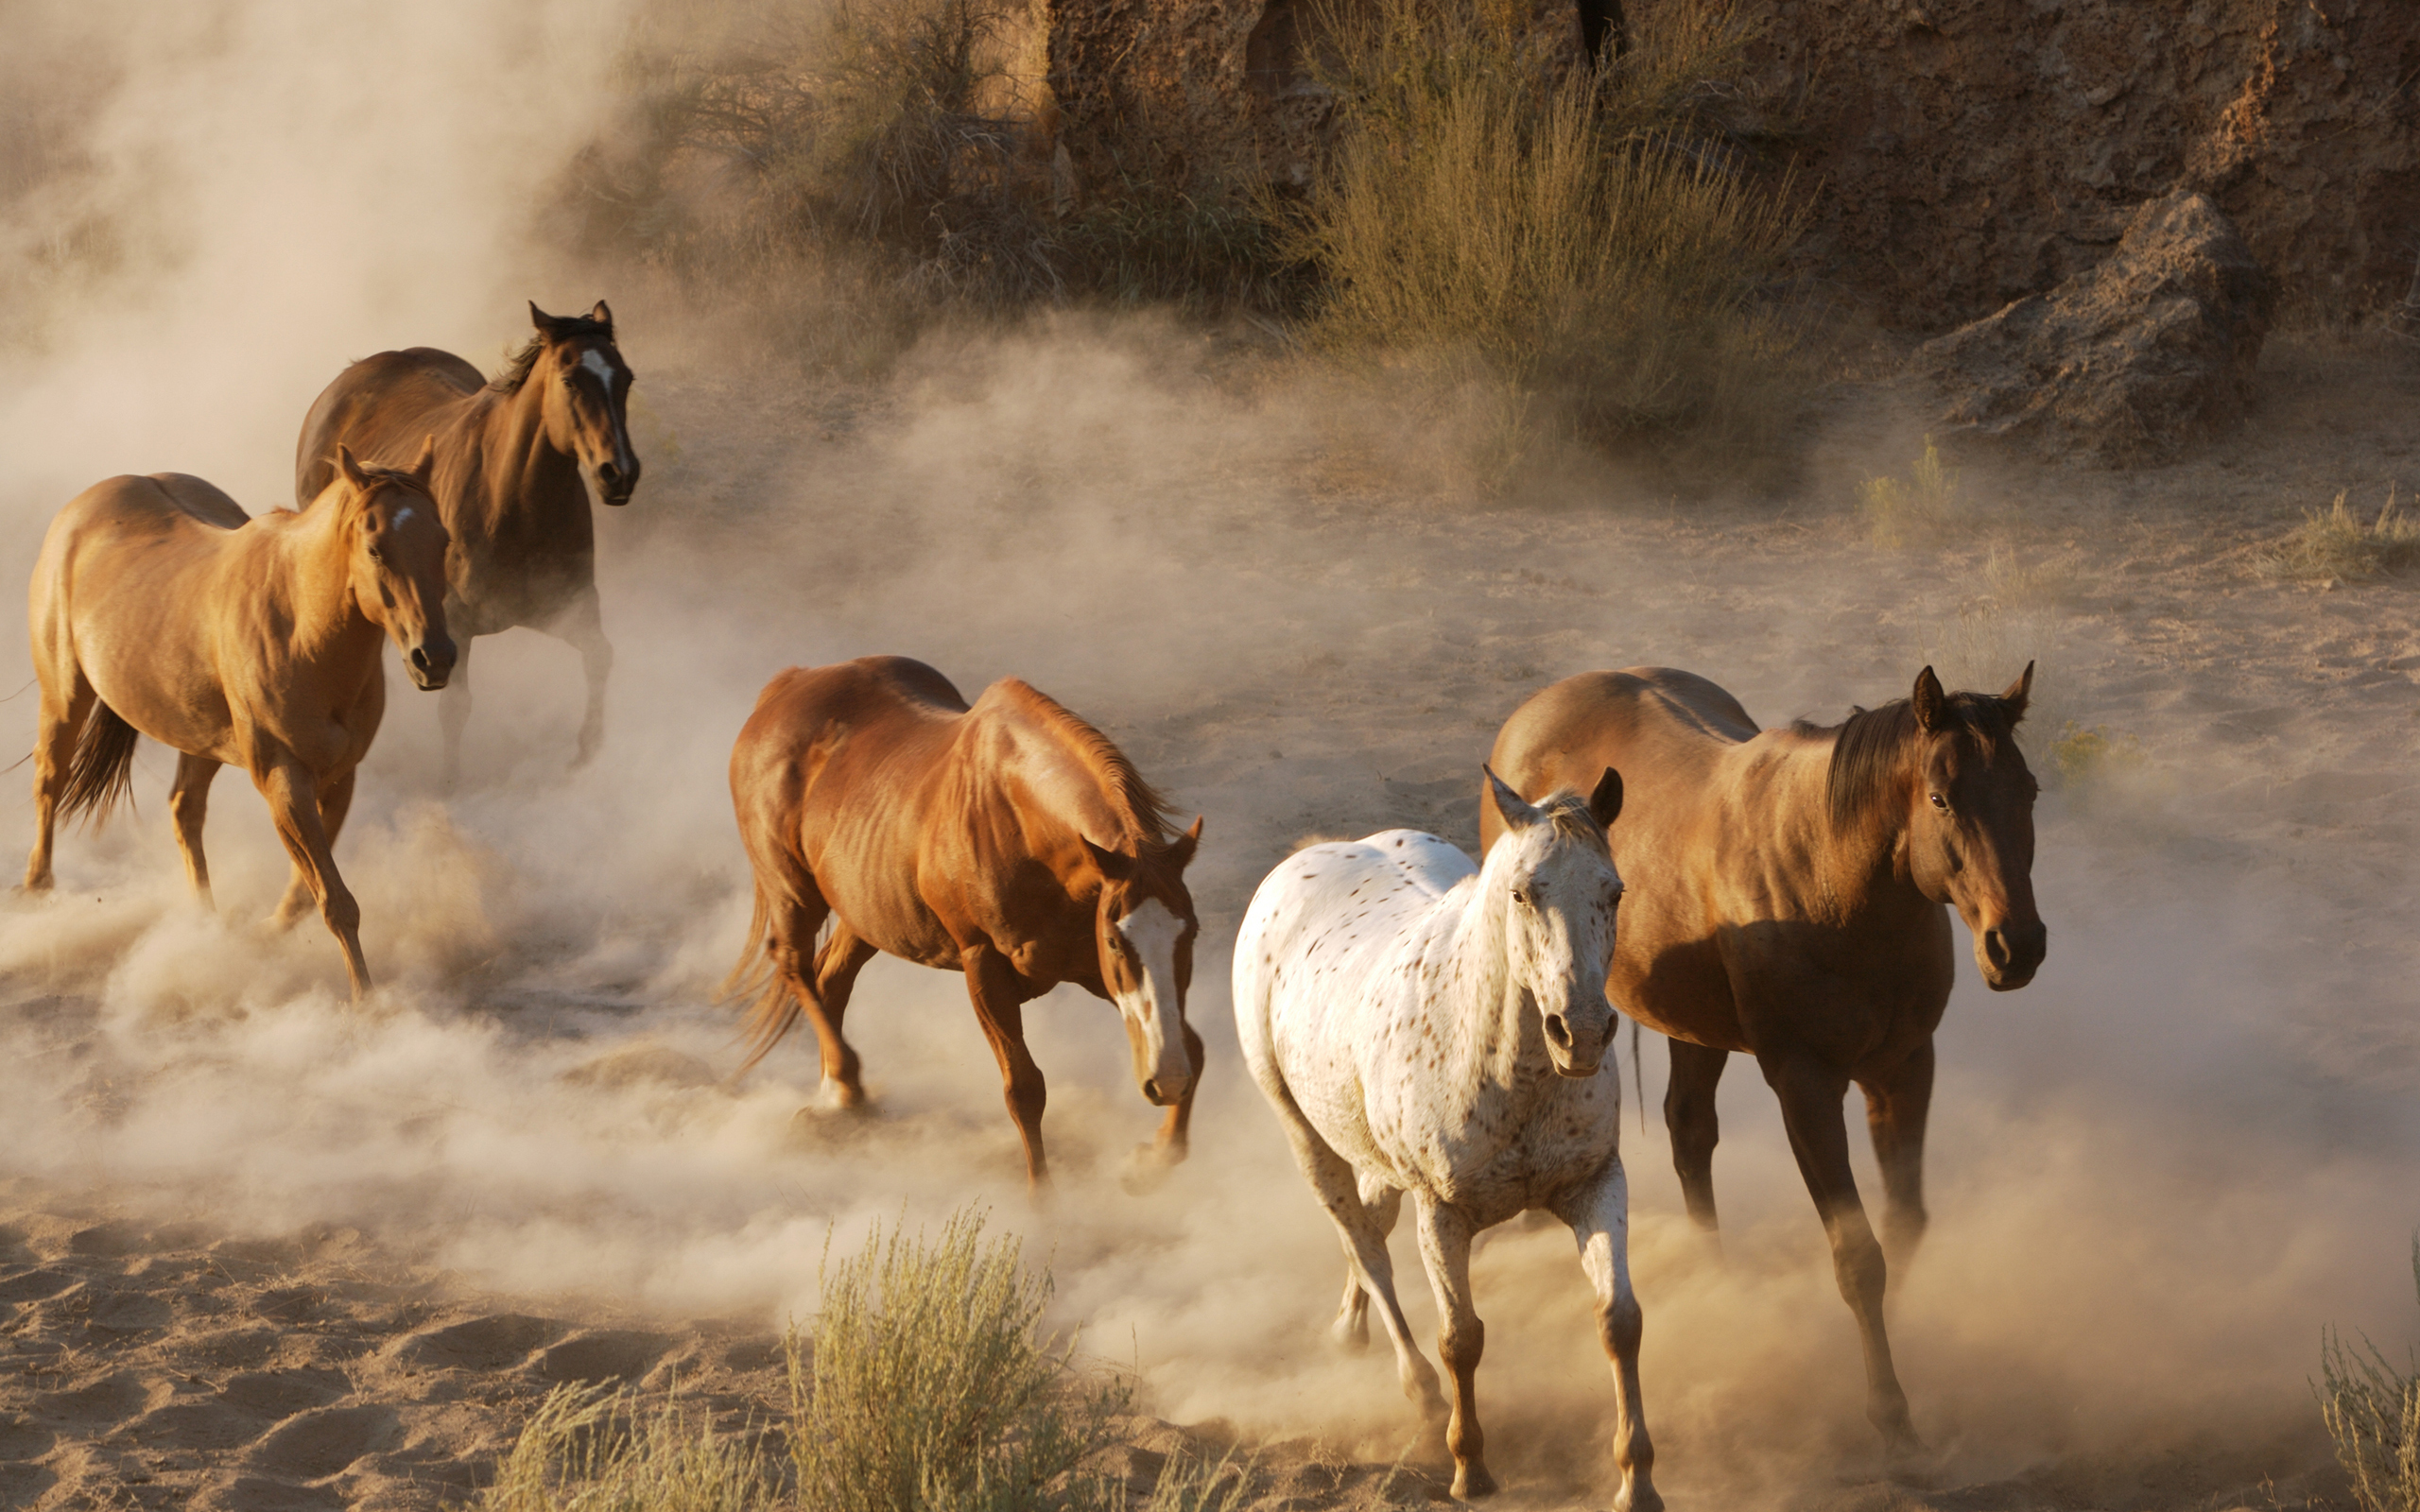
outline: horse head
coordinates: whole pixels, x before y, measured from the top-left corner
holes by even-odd
[[[529,314],[544,346],[529,377],[544,384],[543,407],[546,436],[557,450],[574,458],[606,506],[627,505],[642,472],[628,432],[627,403],[634,375],[615,346],[610,307],[600,300],[585,317],[552,317],[531,302]]]
[[[1622,807],[1622,780],[1609,766],[1584,803],[1575,792],[1557,792],[1532,807],[1484,765],[1491,799],[1505,825],[1504,838],[1491,851],[1479,884],[1490,900],[1480,905],[1503,908],[1506,966],[1510,982],[1541,1015],[1549,1063],[1564,1077],[1584,1078],[1597,1073],[1613,1040],[1614,1011],[1604,993],[1622,883],[1610,853],[1605,833]]]
[[[1195,852],[1202,830],[1201,818],[1171,843],[1139,845],[1132,853],[1103,848],[1084,838],[1083,845],[1102,878],[1097,903],[1096,935],[1102,983],[1119,1010],[1130,1040],[1136,1079],[1145,1097],[1156,1107],[1178,1104],[1190,1086],[1196,1070],[1185,1041],[1185,998],[1191,979],[1193,946],[1200,926],[1182,873]]]
[[[1928,899],[1954,905],[1973,934],[1976,961],[1986,983],[1996,991],[2025,987],[2047,954],[2047,929],[2036,909],[2030,872],[2035,848],[2032,812],[2038,787],[2013,735],[2028,703],[2034,665],[2030,662],[2021,676],[1998,696],[1969,693],[1946,694],[1930,665],[1919,674],[1909,705],[1917,733],[1907,834],[1910,879]]]
[[[352,593],[363,616],[385,630],[403,657],[409,677],[420,689],[431,691],[444,687],[457,662],[457,649],[447,631],[443,609],[447,589],[445,562],[450,538],[430,491],[435,460],[435,438],[432,435],[414,465],[404,470],[364,465],[340,442],[337,449],[339,527],[345,534]]]

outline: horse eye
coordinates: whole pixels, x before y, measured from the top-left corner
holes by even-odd
[[[1945,798],[1940,793],[1932,793],[1930,797],[1930,802],[1935,809],[1946,812],[1948,807]]]
[[[382,548],[373,544],[369,547],[367,553],[370,559],[373,562],[383,563],[386,558]]]
[[[1520,889],[1514,889],[1512,894],[1512,901],[1517,904],[1526,907],[1530,905],[1530,900],[1527,891]]]

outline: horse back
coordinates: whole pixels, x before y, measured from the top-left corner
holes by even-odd
[[[306,507],[334,481],[336,446],[342,441],[363,461],[393,467],[409,466],[428,435],[446,433],[486,383],[479,371],[464,359],[438,349],[419,347],[377,353],[348,366],[315,400],[301,429],[296,453],[296,507]]]

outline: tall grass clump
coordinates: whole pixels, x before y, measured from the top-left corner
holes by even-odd
[[[1926,436],[1924,454],[1913,465],[1907,478],[1885,474],[1865,478],[1859,485],[1860,510],[1875,544],[1890,550],[1937,541],[1949,532],[1960,514],[1959,473],[1945,465],[1931,436]]]
[[[2410,1360],[2399,1369],[2365,1338],[2357,1349],[2331,1329],[2323,1335],[2322,1380],[2316,1387],[2324,1420],[2362,1512],[2420,1512],[2420,1367]],[[2415,1291],[2420,1293],[2420,1235],[2414,1237],[2412,1257]]]
[[[2358,580],[2403,571],[2420,563],[2420,522],[2399,505],[2393,488],[2377,517],[2366,521],[2347,507],[2346,494],[2341,490],[2327,511],[2307,511],[2302,524],[2267,552],[2261,564],[2272,576],[2303,581]]]
[[[1731,455],[1770,454],[1800,394],[1786,331],[1764,296],[1801,222],[1783,196],[1759,184],[1719,120],[1723,80],[1739,73],[1749,29],[1725,0],[1690,0],[1656,9],[1658,26],[1640,30],[1622,59],[1601,68],[1557,61],[1518,6],[1377,0],[1320,12],[1313,68],[1336,95],[1340,138],[1303,201],[1284,212],[1284,250],[1319,273],[1311,334],[1332,347],[1482,375],[1505,387],[1517,429],[1559,428],[1591,443],[1685,438]]]
[[[573,1384],[558,1387],[543,1400],[477,1503],[482,1512],[769,1512],[787,1503],[778,1473],[756,1443],[736,1435],[717,1435],[702,1415],[693,1416],[676,1397],[650,1410],[628,1388]]]
[[[1118,1382],[1081,1378],[1071,1369],[1073,1344],[1045,1336],[1040,1322],[1052,1287],[1047,1275],[1025,1269],[1014,1238],[985,1241],[980,1217],[961,1212],[931,1243],[893,1227],[856,1256],[826,1267],[811,1352],[792,1342],[793,1456],[801,1503],[825,1512],[1080,1512],[1109,1498],[1102,1479],[1080,1472],[1086,1461],[1107,1445],[1131,1395]]]

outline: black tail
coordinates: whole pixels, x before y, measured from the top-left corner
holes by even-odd
[[[137,730],[107,705],[96,701],[80,733],[60,800],[58,815],[61,819],[81,816],[97,828],[121,800],[131,800],[131,763],[139,737]]]

